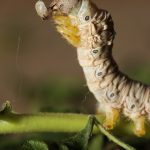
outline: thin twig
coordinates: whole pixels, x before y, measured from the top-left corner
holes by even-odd
[[[111,134],[106,130],[105,129],[97,119],[95,117],[95,124],[100,131],[102,133],[106,136],[112,141],[126,150],[137,150],[135,148],[125,143]]]
[[[21,38],[21,32],[18,33],[17,45],[16,58],[16,69],[19,77],[18,78],[19,82],[18,89],[18,98],[20,98],[20,95],[22,87],[23,82],[22,75],[21,67],[19,61],[20,52]]]
[[[19,58],[20,49],[21,37],[21,33],[20,32],[18,33],[17,46],[16,59],[16,68],[19,73],[20,71]]]

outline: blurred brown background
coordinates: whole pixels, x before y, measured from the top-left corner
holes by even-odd
[[[81,81],[82,85],[80,86],[84,86],[85,82],[82,70],[78,65],[76,50],[71,46],[55,31],[55,27],[51,21],[43,22],[37,15],[34,8],[36,0],[7,0],[3,1],[1,0],[0,9],[0,104],[7,100],[10,100],[16,110],[22,112],[30,111],[33,106],[32,99],[28,100],[24,93],[25,87],[35,86],[42,83],[55,79],[66,81],[69,83],[73,81]],[[97,0],[96,3],[101,7],[110,11],[113,17],[115,24],[115,29],[117,33],[113,53],[116,60],[120,67],[124,72],[128,72],[128,70],[132,70],[141,66],[146,66],[149,70],[150,58],[150,37],[149,39],[150,31],[150,1],[146,0],[131,1],[131,0],[122,1],[118,0]],[[19,51],[17,51],[19,34],[21,40],[19,46]],[[44,0],[49,5],[49,1]],[[35,104],[36,100],[34,100]]]

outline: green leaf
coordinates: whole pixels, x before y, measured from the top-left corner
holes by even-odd
[[[29,141],[28,141],[22,146],[21,150],[48,150],[48,147],[44,142],[31,140]]]
[[[88,150],[103,150],[103,148],[104,140],[103,135],[99,134],[100,135],[96,135],[95,138],[94,136],[89,145],[89,146]]]
[[[70,138],[62,142],[62,146],[63,145],[67,146],[69,150],[76,150],[78,149],[83,150],[87,149],[89,141],[90,138],[92,133],[94,123],[94,119],[91,115],[91,118],[90,116],[87,124],[85,128],[80,132],[73,137]],[[64,150],[63,148],[62,150]]]
[[[55,143],[50,146],[50,150],[69,150],[69,149],[66,145]]]

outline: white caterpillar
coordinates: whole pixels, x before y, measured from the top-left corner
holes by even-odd
[[[79,62],[83,69],[89,89],[95,96],[99,103],[98,111],[103,112],[106,116],[105,120],[104,125],[107,129],[112,129],[121,113],[131,119],[134,123],[135,129],[135,133],[139,136],[145,135],[145,120],[148,119],[150,120],[150,86],[143,84],[140,82],[131,79],[126,75],[119,71],[118,67],[112,56],[112,52],[113,42],[115,35],[114,26],[112,18],[109,12],[105,10],[99,9],[89,0],[70,0],[69,4],[68,0],[66,4],[66,0],[53,0],[51,7],[53,15],[59,31],[69,42],[73,33],[67,25],[66,27],[64,22],[56,19],[55,16],[66,16],[70,18],[72,27],[77,27],[80,39],[80,43],[77,47],[78,58]]]

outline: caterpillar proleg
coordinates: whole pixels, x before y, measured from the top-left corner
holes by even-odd
[[[113,58],[112,54],[113,42],[115,35],[114,24],[111,16],[109,12],[105,10],[97,8],[90,0],[53,0],[51,4],[50,3],[51,14],[56,24],[57,29],[63,36],[70,43],[77,48],[78,59],[81,66],[85,75],[86,81],[90,91],[93,93],[98,102],[98,112],[102,112],[106,115],[104,125],[108,129],[113,129],[119,117],[121,113],[128,118],[133,121],[135,134],[142,137],[145,133],[145,121],[148,120],[150,121],[150,86],[149,86],[138,81],[133,80],[119,70],[118,66]]]

